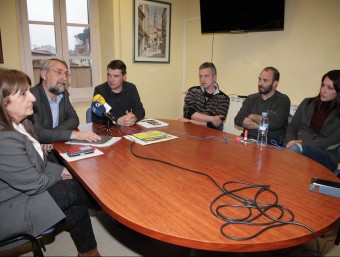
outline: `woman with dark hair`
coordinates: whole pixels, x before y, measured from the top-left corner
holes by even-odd
[[[64,218],[80,256],[99,256],[97,245],[88,211],[88,207],[91,203],[86,193],[65,167],[47,161],[40,144],[35,138],[27,117],[33,114],[33,103],[36,99],[30,91],[30,78],[22,72],[16,70],[0,69],[0,215],[1,219],[0,226],[0,240],[23,233],[27,233],[36,237]]]
[[[318,162],[333,172],[337,168],[339,160],[339,153],[338,149],[340,144],[340,70],[331,70],[322,77],[320,92],[316,97],[304,99],[296,111],[287,129],[286,138],[286,148],[293,151],[308,157]]]

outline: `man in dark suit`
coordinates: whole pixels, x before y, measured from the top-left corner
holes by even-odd
[[[75,131],[79,124],[79,119],[76,112],[71,104],[68,91],[66,89],[67,80],[69,76],[68,67],[65,61],[57,59],[49,59],[42,64],[40,74],[40,83],[31,89],[32,94],[36,97],[36,101],[34,104],[34,113],[32,120],[35,132],[38,140],[41,144],[46,154],[52,150],[52,146],[51,143],[58,141],[67,141],[71,139],[85,140],[89,142],[97,141],[101,138],[94,133],[87,131]],[[48,158],[52,161],[55,160]]]

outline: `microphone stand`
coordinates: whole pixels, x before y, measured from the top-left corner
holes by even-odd
[[[96,134],[100,134],[105,131],[105,133],[111,135],[112,137],[112,129],[113,125],[111,121],[112,120],[106,119],[106,123],[104,127],[99,128],[96,130]]]

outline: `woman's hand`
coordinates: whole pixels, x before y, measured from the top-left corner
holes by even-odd
[[[53,144],[41,144],[42,149],[46,156],[48,156],[49,152],[51,152],[53,148]]]
[[[72,179],[73,178],[69,171],[65,168],[64,168],[61,174],[62,180]]]
[[[288,148],[293,145],[299,143],[303,142],[301,141],[303,140],[292,140],[288,142],[286,146],[286,148]]]

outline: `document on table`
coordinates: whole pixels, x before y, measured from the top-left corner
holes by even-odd
[[[122,137],[103,136],[102,137],[101,135],[101,140],[94,142],[88,142],[84,140],[71,140],[64,143],[69,144],[85,145],[89,145],[97,147],[107,147],[112,145],[116,143],[121,140]]]
[[[174,139],[178,138],[178,137],[165,133],[161,131],[146,131],[148,132],[144,132],[128,135],[124,136],[125,138],[129,140],[134,141],[139,144],[144,145],[148,145],[150,144],[157,143]]]
[[[165,122],[152,118],[147,118],[149,119],[144,119],[138,122],[137,121],[137,125],[139,125],[145,128],[153,128],[169,126],[169,124]]]

